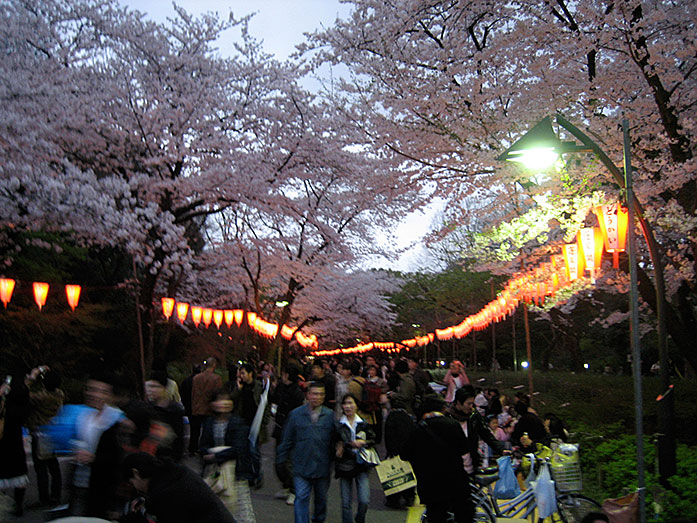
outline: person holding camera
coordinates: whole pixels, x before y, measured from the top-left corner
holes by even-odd
[[[22,379],[22,372],[12,376],[8,376],[0,387],[0,458],[0,490],[14,489],[14,505],[13,516],[23,516],[24,499],[28,482],[28,473],[23,443],[22,426],[23,420],[28,407],[29,396],[28,391]]]
[[[64,392],[60,389],[61,379],[59,373],[46,366],[41,366],[32,370],[25,379],[25,383],[29,388],[29,411],[25,424],[31,435],[31,448],[39,495],[39,501],[41,505],[59,505],[61,496],[62,486],[61,470],[49,435],[45,433],[41,428],[57,415],[64,402]],[[51,478],[51,487],[49,496],[49,473]]]

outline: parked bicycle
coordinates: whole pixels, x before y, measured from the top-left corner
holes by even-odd
[[[502,517],[526,519],[533,521],[547,521],[569,523],[579,523],[587,513],[600,510],[600,504],[594,500],[580,493],[581,487],[581,478],[578,460],[555,460],[549,457],[541,458],[535,458],[531,466],[538,465],[538,471],[543,467],[548,467],[555,487],[555,493],[556,510],[548,519],[539,518],[534,481],[528,488],[512,499],[497,499],[494,495],[492,486],[498,478],[498,473],[490,470],[485,471],[472,477],[472,496],[476,511],[476,520],[495,522],[497,517]]]

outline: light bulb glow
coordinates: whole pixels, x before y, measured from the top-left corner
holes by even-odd
[[[542,148],[528,149],[511,153],[510,161],[520,163],[530,169],[545,169],[554,165],[559,157],[558,153],[554,149],[553,147],[540,147]]]

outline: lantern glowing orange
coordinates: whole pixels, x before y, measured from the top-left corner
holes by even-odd
[[[592,280],[595,280],[595,272],[600,269],[604,244],[602,233],[599,228],[591,227],[579,229],[577,242],[581,248],[586,268],[590,271]]]
[[[224,320],[229,329],[231,327],[234,320],[234,314],[233,310],[224,310]]]
[[[34,299],[40,310],[45,305],[49,288],[49,284],[42,282],[34,282],[33,287]]]
[[[249,311],[247,314],[248,323],[250,327],[254,328],[257,316],[255,312]]]
[[[202,307],[198,306],[192,306],[191,309],[191,314],[192,320],[197,328],[199,324],[200,324],[203,311]]]
[[[567,277],[571,282],[583,276],[584,268],[584,261],[579,250],[577,242],[572,244],[567,244],[563,245],[563,250]]]
[[[239,327],[241,326],[244,316],[244,310],[237,309],[233,311],[234,313],[234,317],[236,325]]]
[[[214,310],[213,313],[213,320],[217,328],[219,329],[221,324],[222,324],[223,318],[223,311],[221,310]]]
[[[176,304],[177,317],[182,325],[185,322],[187,315],[189,307],[189,305],[190,304],[181,302]]]
[[[0,299],[3,303],[5,308],[7,308],[7,304],[10,302],[11,298],[15,285],[15,280],[11,279],[3,278],[0,281]]]
[[[613,267],[619,268],[619,261],[618,252],[625,252],[628,222],[628,210],[617,203],[609,205],[605,205],[594,208],[594,212],[597,216],[605,244],[605,250],[610,253],[613,253]]]
[[[81,285],[65,285],[66,296],[69,304],[73,312],[77,306],[79,301],[81,290]]]
[[[202,316],[204,325],[208,328],[212,321],[213,311],[212,309],[208,308],[204,308],[203,310],[203,314]]]
[[[162,308],[163,314],[168,321],[172,314],[174,309],[175,301],[173,298],[163,297],[161,301],[162,301]]]

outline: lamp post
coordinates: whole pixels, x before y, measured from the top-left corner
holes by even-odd
[[[562,154],[581,152],[590,152],[596,155],[611,174],[616,183],[626,189],[629,214],[629,250],[631,321],[631,338],[635,400],[637,443],[637,463],[641,521],[645,521],[644,489],[643,437],[640,344],[639,334],[636,250],[633,223],[636,215],[646,240],[654,269],[660,362],[662,383],[666,390],[670,385],[666,340],[665,299],[663,265],[653,231],[644,218],[642,208],[632,189],[631,153],[627,120],[623,120],[624,174],[595,142],[561,115],[557,113],[555,122],[581,142],[561,141],[554,132],[549,117],[545,118],[496,159],[524,163],[532,167],[543,168],[552,164]],[[675,443],[673,395],[668,394],[659,404],[659,471],[663,481],[675,473]]]

